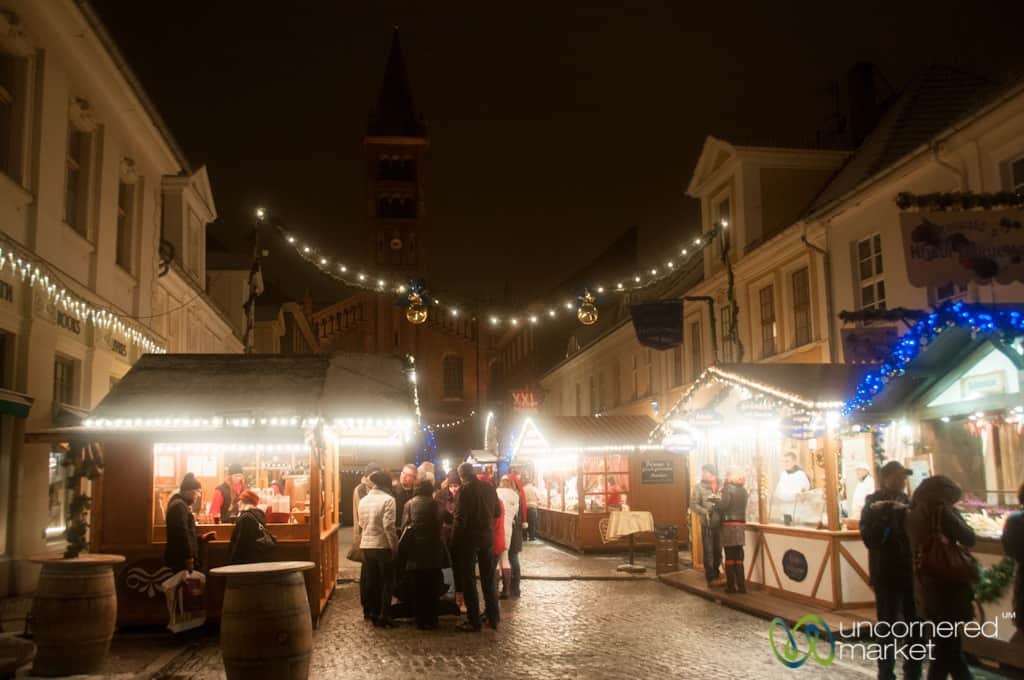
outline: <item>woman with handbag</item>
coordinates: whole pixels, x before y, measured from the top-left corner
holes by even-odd
[[[259,496],[253,490],[244,490],[239,496],[238,501],[239,515],[232,532],[229,549],[228,564],[244,564],[268,561],[276,540],[266,527],[266,517],[264,512],[257,507]]]
[[[447,550],[442,542],[439,503],[433,498],[434,484],[433,475],[427,475],[417,483],[414,496],[403,507],[403,534],[399,544],[400,559],[408,582],[410,597],[418,630],[426,630],[438,628],[438,603],[445,589],[441,570],[449,565]]]
[[[957,680],[967,680],[973,677],[963,653],[958,624],[974,620],[974,586],[977,579],[977,564],[966,549],[975,544],[975,535],[953,506],[961,498],[961,488],[947,476],[938,475],[925,479],[914,492],[906,522],[906,529],[914,559],[914,587],[918,610],[930,623],[953,623],[951,635],[934,635],[934,656],[928,668],[927,679],[934,680],[950,676]]]

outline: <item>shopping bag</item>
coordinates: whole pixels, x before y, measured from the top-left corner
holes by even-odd
[[[169,620],[167,627],[172,633],[179,633],[205,625],[206,617],[205,592],[205,575],[197,571],[187,571],[183,570],[164,581],[161,585],[165,595],[168,610]]]

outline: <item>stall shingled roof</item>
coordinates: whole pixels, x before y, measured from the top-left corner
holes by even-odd
[[[340,353],[333,355],[150,354],[141,357],[89,415],[95,420],[161,417],[204,417],[218,415],[257,413],[264,416],[385,417],[410,417],[414,415],[414,400],[404,360],[400,357]]]
[[[270,415],[313,415],[317,413],[330,358],[318,355],[216,354],[147,354],[140,358],[90,414],[93,419],[109,419],[166,416],[203,416],[233,412],[256,411]]]

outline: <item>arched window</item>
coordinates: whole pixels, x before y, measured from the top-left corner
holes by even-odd
[[[463,360],[461,356],[455,355],[449,355],[443,358],[443,398],[448,399],[462,399],[464,394],[463,389]]]

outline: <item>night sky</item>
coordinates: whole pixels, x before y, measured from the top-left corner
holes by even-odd
[[[258,203],[298,231],[352,261],[366,260],[366,202],[362,137],[383,74],[393,26],[398,24],[417,108],[427,117],[431,141],[431,165],[427,199],[433,231],[432,285],[463,297],[510,295],[520,300],[542,291],[585,264],[630,225],[640,226],[642,254],[654,258],[695,231],[699,209],[683,194],[706,134],[768,141],[809,140],[834,110],[830,88],[856,60],[873,61],[896,89],[934,62],[993,77],[1002,77],[1024,65],[1019,37],[1024,11],[1010,2],[933,2],[697,3],[672,0],[585,4],[562,1],[504,3],[367,0],[278,2],[91,0],[194,165],[207,163],[219,213],[213,232],[231,247],[243,249],[250,215]],[[340,288],[315,274],[275,239],[264,272],[295,296],[311,285],[318,300],[334,300]]]

